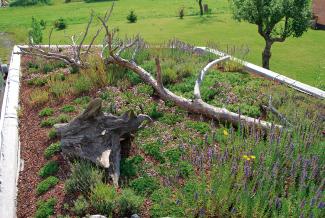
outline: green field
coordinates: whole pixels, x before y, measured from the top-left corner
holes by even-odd
[[[139,33],[145,40],[155,43],[161,43],[175,37],[188,42],[198,45],[204,45],[208,42],[217,43],[222,50],[229,46],[246,46],[251,50],[247,58],[251,62],[261,65],[261,54],[264,44],[262,39],[257,32],[256,26],[245,23],[238,23],[232,19],[231,12],[229,7],[228,0],[204,0],[212,10],[212,14],[207,16],[202,17],[198,16],[198,7],[195,0],[118,0],[116,4],[111,21],[111,26],[119,28],[120,37],[124,37],[125,35],[132,36]],[[52,6],[39,6],[23,8],[8,8],[0,10],[0,32],[9,32],[13,38],[17,43],[26,43],[27,39],[27,32],[33,16],[40,20],[43,19],[47,22],[48,26],[52,26],[53,21],[61,17],[65,18],[68,23],[68,27],[66,31],[56,31],[53,36],[53,42],[63,44],[69,43],[65,35],[71,35],[83,31],[91,9],[99,13],[103,13],[111,4],[111,2],[90,3],[76,2],[65,4],[61,1],[55,1]],[[284,43],[278,43],[273,46],[273,56],[271,60],[271,69],[295,79],[324,89],[325,79],[325,31],[319,31],[309,30],[301,39],[290,38]],[[128,24],[126,18],[130,10],[134,10],[138,16],[138,22],[135,24]],[[185,8],[185,16],[183,20],[177,18],[178,10],[181,6]],[[47,37],[50,27],[45,30],[44,38],[45,44]],[[9,52],[1,47],[0,55],[4,56],[4,52]],[[95,28],[91,29],[94,33]]]

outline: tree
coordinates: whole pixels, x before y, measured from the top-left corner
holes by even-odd
[[[258,33],[265,39],[265,47],[262,56],[262,61],[263,67],[269,69],[269,64],[271,56],[271,46],[276,42],[284,42],[289,36],[297,37],[301,37],[304,32],[307,31],[309,24],[310,17],[309,0],[232,0],[232,6],[234,18],[239,21],[243,20],[258,26]]]
[[[203,8],[203,0],[195,0],[198,2],[200,10],[200,16],[203,16],[204,13]]]
[[[29,32],[29,39],[32,44],[37,44],[41,43],[43,39],[42,38],[42,28],[39,22],[33,17],[32,16],[32,21],[31,30]]]

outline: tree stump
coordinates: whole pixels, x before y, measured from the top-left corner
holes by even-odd
[[[101,99],[96,99],[89,103],[89,104],[85,111],[67,124],[59,124],[55,125],[58,137],[61,137],[61,142],[62,152],[69,157],[76,157],[86,159],[91,161],[98,165],[108,169],[109,174],[112,179],[115,186],[118,186],[118,181],[120,174],[121,145],[120,142],[123,137],[128,137],[133,132],[139,129],[144,121],[151,121],[150,117],[146,115],[135,115],[133,111],[129,111],[120,116],[116,116],[111,114],[106,114],[101,111],[102,103]]]

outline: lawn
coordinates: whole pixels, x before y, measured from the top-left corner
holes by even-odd
[[[247,60],[259,65],[261,64],[261,55],[264,44],[263,40],[258,34],[255,26],[247,23],[239,23],[233,20],[228,2],[227,0],[206,0],[212,10],[212,14],[207,16],[201,17],[198,16],[198,6],[196,1],[182,0],[119,0],[116,4],[111,21],[111,27],[118,27],[120,36],[126,35],[131,36],[139,33],[146,40],[152,43],[161,43],[175,37],[188,42],[198,45],[205,45],[209,42],[217,43],[222,50],[232,46],[240,47],[245,46],[250,50]],[[47,42],[48,34],[53,21],[61,17],[67,20],[68,26],[66,31],[56,31],[53,36],[53,43],[57,43],[64,44],[68,43],[66,36],[83,31],[91,10],[102,13],[111,5],[111,2],[90,3],[76,2],[65,4],[60,1],[55,1],[52,6],[39,6],[23,8],[8,8],[0,10],[0,32],[8,32],[12,33],[16,43],[26,43],[27,39],[27,32],[33,16],[40,20],[42,19],[47,22],[48,26],[44,32],[44,42]],[[271,61],[271,69],[295,79],[324,89],[325,79],[325,31],[315,31],[310,29],[303,37],[298,39],[290,38],[284,43],[273,45],[273,55]],[[135,25],[127,23],[126,18],[130,10],[134,10],[138,17],[138,21]],[[178,11],[181,7],[185,7],[185,18],[182,20],[177,17]],[[4,50],[0,54],[3,57]],[[90,31],[94,32],[95,28]]]

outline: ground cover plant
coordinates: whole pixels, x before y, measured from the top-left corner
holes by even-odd
[[[196,45],[205,45],[208,40],[218,43],[220,49],[227,51],[227,47],[238,46],[247,46],[250,50],[247,59],[256,64],[261,65],[261,53],[265,45],[264,40],[259,36],[256,25],[234,21],[228,0],[204,0],[203,4],[208,4],[211,13],[199,17],[199,8],[196,0],[166,0],[162,1],[142,0],[124,0],[115,2],[116,6],[111,21],[112,27],[119,28],[119,36],[140,34],[147,40],[153,43],[161,43],[175,37]],[[53,5],[25,7],[8,7],[0,10],[1,19],[0,26],[1,31],[6,33],[5,38],[0,33],[1,58],[8,61],[7,56],[11,51],[5,48],[10,41],[21,44],[27,44],[26,38],[33,17],[46,22],[47,26],[43,33],[43,39],[47,41],[55,20],[62,18],[66,21],[67,27],[64,31],[53,31],[52,43],[69,44],[70,42],[66,35],[71,35],[84,31],[84,26],[88,21],[90,8],[99,13],[103,13],[113,2],[94,2],[89,4],[82,1],[78,2],[73,1],[67,4],[62,1],[53,1]],[[270,69],[311,85],[324,89],[325,77],[323,53],[325,44],[323,31],[308,30],[300,39],[290,39],[284,43],[276,44],[272,47],[272,59]],[[132,8],[135,12],[139,20],[131,25],[126,18]],[[179,19],[178,8],[184,8],[184,14],[183,19]],[[96,29],[90,27],[90,33],[94,34]],[[91,40],[86,38],[86,44]]]
[[[272,96],[272,104],[289,120],[288,128],[280,131],[274,127],[267,131],[242,125],[237,128],[190,113],[158,98],[155,92],[132,72],[118,67],[105,68],[100,60],[90,56],[94,64],[76,74],[71,74],[68,68],[57,68],[45,74],[51,78],[63,73],[65,79],[60,82],[66,90],[61,96],[52,91],[56,83],[48,83],[36,87],[27,81],[44,75],[43,71],[36,71],[29,66],[40,65],[45,61],[38,59],[31,60],[28,56],[24,56],[21,94],[22,112],[20,127],[22,154],[29,172],[23,171],[20,175],[18,206],[18,217],[35,216],[40,213],[75,216],[83,216],[90,213],[99,213],[114,217],[129,216],[136,213],[143,217],[217,217],[221,216],[248,217],[278,216],[287,217],[308,216],[321,217],[324,213],[324,152],[324,119],[325,109],[323,101],[311,97],[280,84],[242,72],[225,72],[225,67],[221,65],[215,67],[210,70],[201,88],[202,99],[213,105],[223,106],[235,112],[276,123],[282,123],[281,119],[263,108]],[[135,134],[128,148],[124,147],[122,153],[120,189],[115,189],[103,169],[83,160],[76,160],[69,163],[61,155],[59,142],[54,133],[49,139],[48,133],[54,131],[41,124],[50,119],[57,120],[60,115],[72,117],[81,112],[92,98],[103,99],[103,111],[119,115],[131,109],[138,113],[150,114],[155,121]],[[162,68],[164,85],[177,94],[190,98],[193,96],[193,85],[200,69],[216,57],[206,54],[200,54],[173,49],[155,49],[143,49],[136,57],[136,62],[155,76],[155,57],[159,56],[162,61]],[[48,93],[49,98],[41,104],[34,104],[34,99],[29,97],[34,92]],[[133,51],[126,51],[122,56],[130,56]],[[35,207],[38,200],[41,206]],[[53,202],[49,196],[56,197]],[[34,191],[30,192],[30,183]]]

